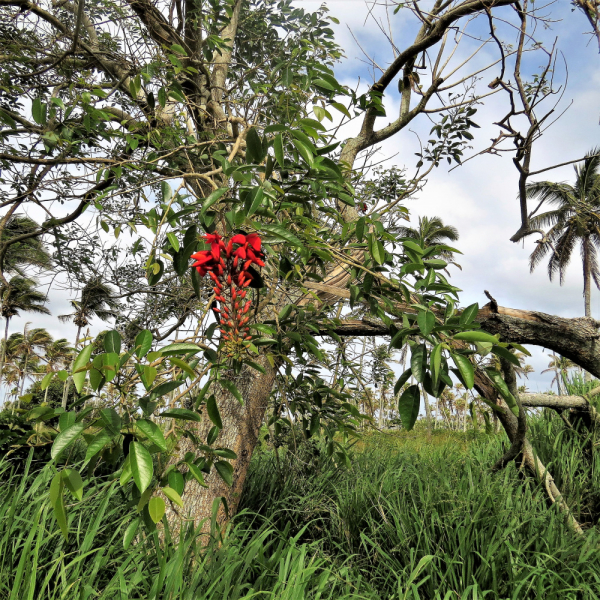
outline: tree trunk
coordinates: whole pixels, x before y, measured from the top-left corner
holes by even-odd
[[[427,425],[428,430],[431,435],[433,422],[432,424],[432,417],[431,408],[427,392],[423,388],[423,396],[426,415]]]
[[[591,242],[589,238],[584,238],[584,245],[583,270],[584,272],[584,290],[585,312],[585,317],[592,318],[591,307],[591,269],[589,245]],[[591,381],[591,376],[586,369],[584,373],[584,381],[587,383]]]
[[[4,340],[3,346],[0,358],[0,384],[1,386],[4,366],[6,355],[7,346],[7,342],[9,327],[10,318],[7,317],[5,320],[6,321],[5,325]]]
[[[529,440],[525,437],[522,444],[519,460],[521,466],[526,468],[533,477],[544,485],[550,501],[557,504],[564,515],[567,523],[571,530],[579,535],[583,535],[583,531],[580,525],[574,517],[568,505],[562,496],[547,468],[537,456],[533,449]],[[500,409],[495,411],[511,443],[518,437],[518,419],[511,411],[504,407],[499,407]],[[497,394],[486,376],[478,368],[475,372],[475,387],[478,392],[491,403],[497,404]],[[523,395],[518,395],[522,405],[526,404],[521,399]]]
[[[184,506],[183,512],[167,501],[167,517],[172,534],[178,535],[182,525],[182,521],[191,522],[197,527],[203,524],[203,532],[208,531],[213,504],[217,498],[224,498],[230,515],[235,513],[244,485],[253,452],[258,442],[259,430],[263,423],[271,392],[276,376],[276,369],[271,366],[265,356],[261,356],[257,361],[265,370],[264,375],[246,366],[238,377],[227,376],[237,387],[244,399],[243,405],[239,403],[230,393],[219,386],[214,386],[213,390],[224,426],[214,446],[228,448],[237,453],[237,459],[231,461],[233,468],[233,484],[230,488],[221,478],[213,467],[210,474],[204,478],[208,488],[203,488],[194,480],[187,481],[183,496]],[[170,464],[178,463],[186,452],[197,452],[197,445],[188,438],[181,438],[176,448],[176,454]],[[200,443],[205,443],[207,435],[213,425],[205,413],[202,423],[189,427],[198,438]],[[222,523],[227,517],[222,503],[218,513],[218,521]]]

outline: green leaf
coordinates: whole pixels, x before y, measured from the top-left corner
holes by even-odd
[[[360,217],[357,221],[356,223],[355,230],[358,242],[362,244],[364,234],[365,224],[365,217]]]
[[[261,229],[289,243],[298,248],[303,248],[303,243],[291,232],[281,225],[267,224],[260,223],[254,222],[255,228],[259,230]]]
[[[153,463],[151,455],[145,447],[140,442],[131,442],[129,454],[131,470],[134,481],[140,493],[143,493],[150,484],[152,480],[153,472]]]
[[[122,426],[122,422],[121,418],[116,411],[112,408],[105,408],[100,411],[100,416],[108,431],[114,436],[119,434]]]
[[[40,98],[36,98],[32,104],[32,115],[36,123],[43,126],[46,122],[46,113],[47,109],[45,104],[42,103]]]
[[[278,134],[275,138],[273,144],[274,151],[276,159],[281,168],[284,168],[285,164],[284,158],[283,141],[282,135]]]
[[[311,151],[307,146],[297,139],[293,139],[292,142],[298,151],[298,152],[306,162],[311,169],[314,165],[314,159],[313,155]]]
[[[412,373],[416,381],[420,383],[424,382],[427,362],[427,350],[423,343],[412,348],[411,357],[411,365]]]
[[[202,208],[200,214],[201,218],[205,214],[207,210],[220,200],[223,195],[228,191],[228,188],[219,188],[213,192],[205,198],[202,204]]]
[[[156,260],[147,271],[147,278],[149,286],[153,286],[157,284],[160,280],[164,272],[164,263],[160,259],[156,259]]]
[[[121,350],[121,337],[118,331],[112,330],[105,334],[104,341],[104,348],[107,353],[114,353],[119,354]]]
[[[369,234],[368,239],[369,251],[374,260],[381,266],[385,260],[385,252],[384,247],[381,241],[373,234]]]
[[[139,332],[135,339],[135,351],[138,358],[143,358],[151,348],[153,339],[152,333],[148,330],[143,330]]]
[[[474,384],[474,369],[473,365],[469,359],[465,356],[455,353],[451,353],[451,356],[461,376],[465,386],[469,389],[472,389]]]
[[[215,397],[216,396],[212,395],[207,399],[206,404],[208,415],[213,424],[217,426],[219,429],[223,429],[223,425],[216,401]]]
[[[127,484],[132,477],[131,460],[131,454],[129,453],[123,462],[122,469],[120,477],[120,485],[123,486]]]
[[[417,318],[417,322],[420,329],[423,335],[427,336],[431,332],[435,325],[435,317],[433,313],[429,311],[419,311]]]
[[[193,380],[196,376],[194,371],[190,365],[182,360],[174,357],[169,357],[170,363],[178,367],[182,370]]]
[[[166,234],[168,239],[171,246],[175,252],[178,252],[180,248],[179,245],[179,241],[176,236],[173,232],[170,232]]]
[[[221,477],[227,485],[231,486],[233,481],[233,468],[231,464],[225,461],[217,461],[214,465],[217,471]]]
[[[264,197],[264,191],[262,187],[256,187],[253,191],[249,196],[250,204],[246,210],[246,215],[248,218],[256,212],[260,207],[263,201]]]
[[[167,445],[163,433],[157,424],[147,419],[142,419],[137,421],[136,422],[136,428],[140,431],[154,444],[159,447],[162,451],[167,452]]]
[[[479,308],[478,303],[474,303],[464,309],[460,315],[460,324],[463,326],[469,325],[475,318],[478,312]]]
[[[492,352],[498,356],[510,362],[515,366],[520,367],[520,362],[518,358],[506,348],[497,345],[492,348]]]
[[[424,251],[422,247],[420,245],[413,241],[409,240],[406,240],[402,242],[404,247],[415,252],[420,255],[422,255]]]
[[[220,379],[219,383],[222,387],[228,391],[243,405],[243,398],[241,394],[237,388],[232,382],[228,380]]]
[[[42,381],[40,386],[42,391],[45,391],[48,387],[54,375],[54,372],[49,372],[49,373],[45,375]]]
[[[246,136],[246,164],[257,164],[261,163],[265,156],[262,141],[255,127],[251,127]]]
[[[498,344],[498,338],[492,335],[482,331],[468,331],[464,332],[461,332],[454,335],[454,339],[473,343],[478,342],[485,342],[494,344]]]
[[[191,343],[173,343],[162,348],[158,350],[163,356],[175,355],[180,354],[187,354],[191,352],[197,353],[203,350],[195,344]]]
[[[62,471],[64,482],[66,487],[77,500],[81,501],[83,497],[83,480],[80,474],[76,470],[72,469],[66,469]]]
[[[418,385],[411,385],[405,391],[400,398],[398,404],[398,408],[403,427],[408,431],[412,430],[419,414],[420,404],[420,393]]]
[[[410,368],[403,373],[397,381],[394,387],[394,396],[397,396],[402,388],[408,380],[410,377],[412,373],[412,369]]]
[[[65,540],[68,540],[68,526],[66,510],[64,499],[64,480],[61,472],[58,472],[53,478],[50,485],[49,495],[51,504],[53,508],[54,514]]]
[[[132,521],[127,528],[124,535],[123,541],[123,545],[124,551],[128,549],[136,535],[141,521],[139,517]]]
[[[151,392],[149,398],[151,402],[158,398],[163,396],[169,393],[175,389],[183,385],[185,381],[174,380],[176,381],[168,381],[160,384],[155,387]]]
[[[208,489],[208,485],[204,481],[203,475],[201,469],[197,466],[192,463],[187,465],[190,472],[199,485]]]
[[[430,366],[433,383],[433,386],[436,387],[437,383],[440,373],[442,354],[442,344],[438,343],[431,352],[430,362]]]
[[[88,426],[89,424],[80,422],[81,423],[76,423],[64,431],[58,434],[58,435],[55,439],[51,449],[51,456],[54,460],[60,453],[74,442]]]
[[[202,416],[195,412],[188,409],[177,408],[173,408],[164,412],[159,415],[164,418],[170,418],[200,422]]]
[[[508,387],[501,374],[497,371],[490,368],[485,368],[486,372],[497,390],[501,395],[515,416],[519,417],[519,409],[515,399]]]
[[[84,370],[77,372],[80,369],[86,366],[89,362],[91,354],[93,348],[92,345],[88,345],[81,350],[74,362],[72,378],[78,393],[80,393],[83,388],[87,372]]]
[[[179,495],[183,494],[185,486],[185,482],[184,477],[179,470],[171,470],[168,474],[168,486],[175,490]]]
[[[233,450],[225,448],[219,448],[214,451],[214,454],[220,457],[233,460],[237,459],[237,455]]]
[[[162,488],[162,492],[173,502],[182,508],[183,508],[183,501],[180,495],[172,488],[167,486],[167,487]]]
[[[165,503],[163,499],[159,497],[154,497],[149,500],[148,506],[148,510],[150,517],[155,524],[159,522],[162,518],[165,513],[166,507]]]
[[[108,444],[112,441],[113,437],[110,433],[105,430],[100,430],[94,437],[88,445],[84,461],[86,464],[90,460]]]

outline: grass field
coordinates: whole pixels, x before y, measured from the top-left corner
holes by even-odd
[[[321,456],[316,445],[303,444],[296,455],[280,451],[279,461],[269,449],[255,455],[242,502],[242,510],[223,534],[198,539],[190,530],[177,545],[160,546],[155,536],[137,540],[125,551],[122,538],[132,516],[118,483],[105,481],[87,489],[82,502],[70,509],[70,541],[66,545],[53,518],[46,495],[52,472],[28,467],[25,475],[10,474],[10,463],[2,464],[0,495],[0,600],[130,600],[345,599],[490,599],[591,600],[600,597],[600,537],[595,529],[599,476],[592,442],[583,434],[565,430],[555,417],[533,418],[530,435],[579,519],[587,525],[585,538],[575,538],[537,484],[519,474],[514,465],[493,476],[488,469],[502,451],[502,437],[445,432],[368,433],[355,448],[351,468],[338,468]]]

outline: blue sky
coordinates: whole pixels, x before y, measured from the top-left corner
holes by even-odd
[[[442,166],[429,176],[427,184],[408,205],[414,222],[421,215],[437,215],[460,230],[461,238],[457,245],[464,253],[460,260],[463,270],[453,272],[453,283],[463,289],[461,300],[463,305],[487,302],[482,290],[488,289],[501,305],[517,308],[532,309],[568,317],[582,316],[583,310],[581,262],[575,254],[563,286],[549,281],[543,266],[530,275],[527,259],[535,244],[531,238],[523,244],[514,244],[508,240],[519,227],[516,172],[508,155],[501,157],[483,155],[450,172]],[[539,27],[536,35],[550,45],[558,36],[557,48],[565,55],[569,74],[568,87],[557,113],[568,107],[567,112],[544,136],[535,149],[532,168],[537,169],[583,156],[590,148],[600,143],[600,64],[597,41],[586,34],[590,27],[582,14],[572,13],[570,3],[562,0],[551,6],[553,22],[550,28]],[[340,19],[340,24],[334,26],[338,42],[344,49],[346,57],[335,69],[339,80],[355,87],[359,77],[365,84],[373,80],[362,52],[353,38],[350,29],[364,50],[384,69],[393,57],[390,45],[373,20],[378,19],[387,27],[387,18],[381,6],[373,7],[359,0],[334,0],[328,3],[332,15]],[[418,146],[416,133],[426,138],[432,123],[424,117],[410,124],[413,132],[403,132],[383,144],[379,158],[392,157],[385,165],[414,168]],[[52,293],[52,317],[15,318],[11,324],[11,332],[21,330],[26,320],[35,320],[35,326],[46,327],[54,337],[75,338],[75,326],[59,323],[56,315],[70,312],[68,304],[69,292]],[[499,94],[489,99],[479,109],[476,119],[481,128],[475,131],[474,152],[483,149],[498,132],[498,127],[492,124],[507,110],[506,95]],[[403,9],[395,16],[390,14],[394,43],[401,49],[415,36],[415,20]],[[529,376],[528,386],[532,391],[548,389],[551,376],[539,374],[547,365],[549,358],[542,350],[532,348],[533,357],[529,361],[537,372]],[[385,101],[391,119],[398,110],[398,95],[395,81]],[[554,180],[573,180],[573,170],[570,165],[543,175]],[[496,56],[496,49],[490,45],[472,61],[479,68]],[[542,61],[541,56],[526,58],[525,71],[529,74],[538,72]],[[469,55],[478,43],[467,38],[455,59]],[[600,291],[592,291],[592,312],[600,319]],[[514,44],[515,31],[499,23],[498,33]],[[497,69],[484,74],[481,85],[484,90],[497,74]],[[298,0],[295,4],[314,11],[322,3]],[[475,23],[474,34],[487,36],[487,22]],[[565,70],[561,59],[557,64],[556,78],[563,82]],[[97,320],[89,327],[92,335],[107,327]],[[509,17],[511,9],[504,8],[497,14]],[[381,118],[378,127],[386,125],[390,119]],[[352,125],[344,131],[352,134]]]

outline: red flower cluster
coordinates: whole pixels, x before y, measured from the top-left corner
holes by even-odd
[[[250,340],[247,314],[251,305],[251,299],[246,300],[247,288],[253,279],[248,269],[253,265],[264,266],[264,255],[261,249],[261,238],[256,234],[252,233],[248,235],[236,234],[226,244],[218,233],[205,235],[204,240],[211,245],[211,249],[198,252],[191,256],[196,261],[193,265],[201,276],[209,275],[214,283],[215,299],[220,302],[221,308],[212,307],[221,324],[221,333],[224,341],[232,346],[230,355],[235,352],[244,340]]]

